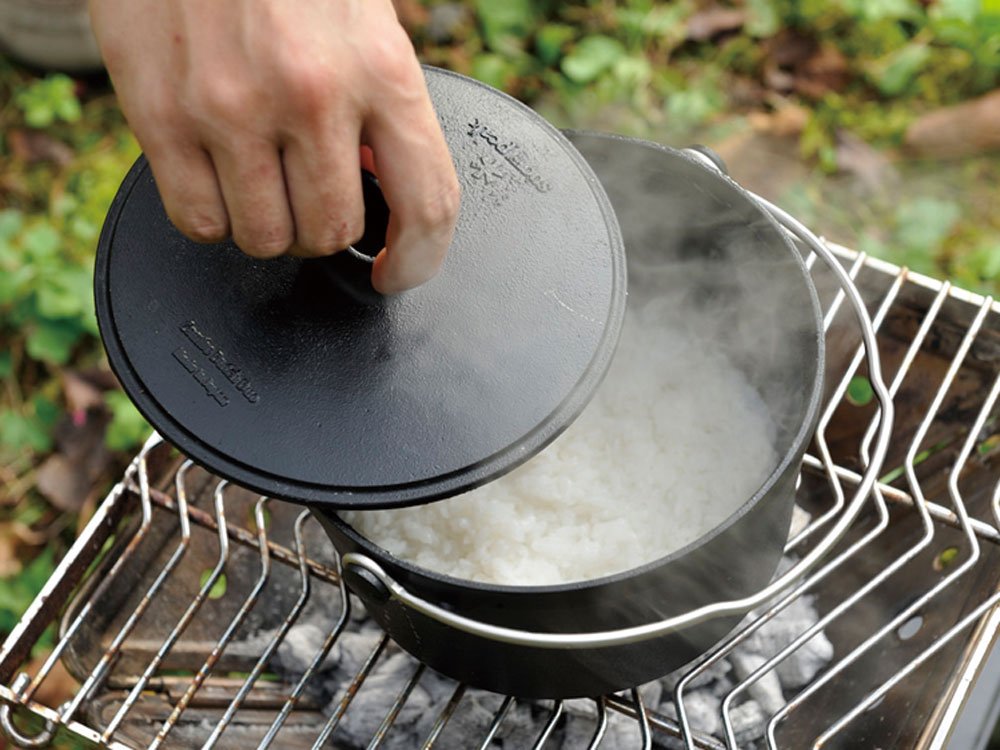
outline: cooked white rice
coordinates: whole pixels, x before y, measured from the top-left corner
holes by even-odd
[[[342,517],[361,533],[399,558],[458,578],[512,585],[548,585],[599,577],[642,565],[680,548],[712,529],[748,499],[775,467],[774,426],[759,395],[711,342],[675,329],[664,322],[662,306],[629,313],[608,377],[582,415],[549,447],[510,474],[464,495],[421,506],[394,510],[343,512]]]

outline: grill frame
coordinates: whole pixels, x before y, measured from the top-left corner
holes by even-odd
[[[6,706],[0,713],[0,727],[16,742],[18,730],[11,733],[10,707],[16,706],[42,722],[60,723],[60,707],[50,707],[31,699],[31,678],[21,673],[31,649],[44,630],[69,603],[71,595],[108,540],[119,539],[119,546],[110,550],[121,558],[125,550],[138,548],[144,536],[136,540],[136,530],[125,544],[126,525],[138,504],[140,518],[151,519],[155,512],[181,513],[183,491],[173,496],[155,484],[166,461],[165,450],[152,439],[134,460],[122,481],[111,491],[44,588],[0,650],[0,698]],[[960,374],[967,358],[980,345],[979,336],[984,332],[992,338],[1000,328],[1000,303],[831,244],[853,281],[874,274],[881,278],[880,292],[869,295],[876,327],[880,328],[887,318],[879,316],[879,310],[891,311],[904,294],[918,300],[930,300],[921,319],[928,322],[919,346],[924,347],[933,334],[943,350],[955,346],[954,335],[935,331],[942,313],[960,330],[964,329],[968,345],[952,375]],[[913,747],[941,747],[945,744],[975,677],[988,656],[1000,626],[999,595],[996,578],[992,582],[993,593],[984,596],[929,646],[936,651],[919,650],[916,658],[929,660],[940,652],[961,645],[942,695],[920,728]],[[961,529],[972,548],[978,545],[992,555],[1000,540],[1000,480],[994,491],[992,520],[967,516],[956,479],[957,502],[954,510],[923,497],[916,459],[922,441],[917,438],[902,469],[912,474],[909,488],[881,482],[876,484],[872,502],[881,495],[887,510],[886,528],[896,528],[898,514],[925,511],[934,538],[948,529]],[[220,517],[226,533],[218,534],[220,547],[266,549],[270,563],[295,569],[304,580],[338,585],[337,566],[310,556],[299,556],[294,549],[271,540],[262,548],[260,534],[225,517],[225,498],[234,488],[222,482],[215,488],[215,514],[193,506],[187,509],[192,526],[218,533]],[[637,689],[623,695],[606,697],[597,702],[597,721],[591,746],[597,746],[607,727],[609,714],[634,718],[643,746],[650,746],[655,733],[685,738],[687,747],[726,748],[724,739],[710,737],[660,714],[648,711]],[[970,425],[975,428],[993,420],[1000,380],[1000,347],[988,341],[978,355],[996,374],[992,388]],[[832,466],[824,479],[854,487],[864,479],[853,467],[816,457],[811,450],[804,463],[804,470],[823,473]],[[100,745],[102,732],[75,718],[64,723],[65,730]],[[535,745],[539,747],[558,725],[563,708],[557,703],[540,727]],[[484,729],[484,748],[495,733],[513,702],[507,699]],[[435,727],[433,737],[445,728],[451,714],[462,701],[462,688],[457,688]],[[824,557],[819,566],[789,596],[801,596],[804,586],[811,586],[838,557]],[[836,329],[840,294],[827,295],[827,325]],[[204,685],[238,695],[241,687],[208,675]],[[958,468],[962,468],[981,431],[969,428]],[[839,406],[851,378],[844,376],[833,386],[831,396]],[[794,547],[815,540],[814,530],[798,533],[789,543]],[[814,515],[815,529],[837,517],[841,510]],[[878,691],[866,691],[858,695],[860,705],[877,700]],[[712,650],[701,664],[722,654],[725,644]],[[369,659],[372,666],[386,647],[385,640]],[[982,571],[982,563],[976,561],[959,572]],[[104,746],[117,749],[131,746],[111,739]],[[783,746],[773,728],[769,740],[771,746]],[[862,599],[860,594],[845,604],[845,612]],[[925,415],[932,427],[937,417],[935,409]],[[342,629],[351,615],[346,609],[338,627]],[[420,679],[423,671],[418,666],[410,687]],[[45,746],[27,735],[28,746]],[[176,684],[190,683],[189,677],[180,677]],[[906,669],[915,663],[912,658],[899,668]],[[747,633],[743,625],[732,639]],[[820,435],[829,426],[829,420],[818,430]],[[898,611],[890,622],[902,619]],[[336,713],[323,726],[331,726]],[[736,746],[734,737],[729,736],[730,746]],[[45,739],[46,729],[36,736]],[[201,588],[211,588],[207,580]],[[942,400],[950,389],[944,388]],[[364,683],[365,672],[357,687]],[[82,705],[81,691],[76,694]]]

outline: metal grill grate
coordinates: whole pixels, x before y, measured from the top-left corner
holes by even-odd
[[[0,651],[0,728],[16,745],[64,747],[72,738],[112,748],[201,747],[398,747],[404,722],[416,747],[788,747],[829,746],[918,748],[942,746],[1000,626],[1000,546],[1000,304],[838,247],[834,249],[870,309],[897,414],[883,476],[832,553],[792,589],[752,615],[709,654],[660,685],[658,696],[645,688],[588,702],[531,703],[464,688],[428,671],[366,625],[362,609],[341,589],[335,552],[307,511],[259,497],[209,475],[157,440],[150,441],[102,506]],[[868,389],[861,337],[833,273],[809,259],[824,307],[828,354],[825,410],[802,470],[797,498],[801,522],[786,547],[790,563],[807,555],[845,512],[845,498],[861,481],[875,434],[878,408]],[[782,691],[780,704],[763,710],[760,687],[819,636],[830,640],[834,653],[806,685]],[[748,666],[719,678],[720,669],[779,618],[806,601],[816,617]],[[62,663],[76,681],[72,699],[58,706],[44,705],[44,688]],[[29,670],[30,651],[51,622],[61,621],[53,655]],[[708,679],[723,688],[710,712],[692,700]],[[763,715],[749,734],[743,721],[752,702]],[[343,683],[330,687],[331,663],[343,673]],[[376,687],[388,701],[373,704]]]

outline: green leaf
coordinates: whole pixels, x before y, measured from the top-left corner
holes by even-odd
[[[579,84],[585,84],[594,81],[613,66],[625,53],[624,45],[616,39],[602,35],[591,35],[581,40],[568,55],[563,58],[561,65],[562,72],[572,81]]]
[[[129,450],[137,446],[149,436],[151,429],[132,403],[124,393],[117,391],[113,391],[106,394],[105,399],[108,407],[112,413],[112,419],[108,426],[105,436],[105,442],[110,449],[118,451]]]
[[[773,0],[747,0],[747,8],[748,14],[745,29],[751,36],[759,38],[771,37],[777,33],[781,25],[781,20]]]
[[[937,0],[928,11],[934,19],[951,19],[958,20],[970,25],[976,21],[980,14],[982,7],[981,0]]]
[[[968,258],[969,264],[974,273],[983,281],[1000,280],[1000,244],[994,244],[981,247],[972,252]]]
[[[31,398],[31,404],[33,408],[35,421],[41,428],[50,431],[54,428],[62,412],[59,406],[52,400],[40,394],[37,394]]]
[[[922,11],[916,0],[844,0],[844,6],[849,12],[865,21],[874,22],[885,20],[919,20],[922,16]]]
[[[221,598],[225,593],[227,589],[227,579],[225,573],[220,573],[215,580],[207,593],[208,598],[213,600]],[[206,569],[201,574],[199,580],[199,586],[203,589],[211,578],[213,571],[212,569]]]
[[[929,254],[936,250],[947,236],[951,233],[961,216],[961,209],[957,203],[933,198],[921,198],[915,200],[902,202],[897,210],[895,218],[894,244],[898,245],[900,250],[916,251],[920,253]]]
[[[499,50],[510,38],[523,39],[528,37],[536,19],[534,3],[530,0],[476,0],[475,6],[486,44],[490,49]]]
[[[35,274],[32,268],[28,266],[23,266],[12,270],[0,270],[0,305],[9,305],[22,298],[26,292]]]
[[[39,101],[26,106],[25,111],[25,122],[32,127],[40,129],[51,126],[55,120],[55,114],[50,104],[45,101]]]
[[[34,82],[18,93],[16,100],[24,114],[25,121],[30,127],[43,128],[50,126],[58,119],[68,122],[77,122],[83,113],[75,92],[75,82],[65,74],[54,74]]]
[[[967,253],[956,258],[951,264],[951,276],[955,277],[968,287],[974,289],[978,289],[996,296],[997,292],[991,285],[1000,283],[1000,242],[995,241],[980,246]]]
[[[88,243],[92,242],[98,235],[100,229],[99,225],[83,216],[77,215],[72,217],[69,223],[69,230],[73,237],[83,242]]]
[[[652,67],[646,56],[636,55],[623,57],[614,65],[613,73],[616,79],[625,86],[634,87],[645,85],[650,79],[652,72]]]
[[[23,224],[23,215],[18,211],[14,209],[5,209],[0,211],[0,240],[9,240],[19,233]]]
[[[39,453],[47,452],[51,447],[51,439],[48,429],[35,415],[22,414],[11,409],[0,410],[0,446],[11,449],[15,452],[28,448]]]
[[[53,257],[58,251],[61,245],[61,238],[56,229],[49,224],[39,223],[26,230],[22,236],[22,244],[25,251],[35,260],[39,260]]]
[[[497,89],[505,89],[513,73],[512,67],[507,60],[498,54],[490,53],[484,53],[476,56],[473,60],[470,72],[473,77]]]
[[[9,378],[13,372],[13,361],[11,352],[7,351],[0,351],[0,379]]]
[[[707,82],[703,82],[688,89],[679,91],[671,95],[667,102],[667,112],[671,119],[680,126],[689,128],[702,124],[718,111],[724,103],[721,93],[715,86]]]
[[[881,93],[890,96],[897,96],[905,92],[917,75],[923,69],[930,58],[931,52],[927,45],[919,43],[913,43],[901,48],[873,64],[871,72],[875,82]]]
[[[75,122],[79,120],[82,114],[82,109],[78,100],[74,95],[62,99],[57,102],[55,107],[55,111],[59,118],[67,122]]]
[[[11,579],[0,579],[0,632],[9,633],[51,576],[55,568],[54,547],[48,544],[33,560]]]
[[[864,406],[871,402],[874,397],[874,391],[870,382],[867,377],[858,375],[852,378],[848,385],[846,396],[847,400],[852,404],[858,406]]]
[[[46,318],[53,319],[76,317],[88,309],[92,292],[91,276],[87,268],[76,266],[64,266],[40,278],[37,293],[37,304],[39,313]]]
[[[675,42],[682,40],[685,32],[685,21],[693,11],[690,3],[689,2],[658,3],[649,8],[646,12],[640,14],[638,28],[642,35],[648,38],[653,38]]]
[[[68,360],[74,346],[80,337],[81,331],[78,325],[70,319],[56,321],[42,320],[27,334],[26,347],[28,353],[33,359],[52,364],[63,364]]]
[[[42,633],[32,647],[31,655],[34,660],[48,655],[54,647],[57,637],[58,630],[57,623],[53,622]],[[84,747],[83,741],[75,740],[74,743],[79,742],[80,744],[71,744],[67,746],[66,750],[78,750]]]
[[[563,24],[553,24],[544,25],[536,35],[535,44],[535,50],[540,61],[549,66],[553,65],[558,61],[562,54],[563,47],[575,37],[575,31],[573,27]]]

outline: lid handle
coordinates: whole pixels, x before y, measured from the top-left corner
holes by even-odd
[[[369,171],[362,169],[361,176],[363,199],[365,210],[365,224],[364,233],[361,239],[347,248],[351,255],[370,264],[374,262],[375,257],[385,247],[390,211],[383,195],[377,178]]]
[[[365,212],[365,228],[362,238],[342,252],[307,262],[322,270],[339,291],[355,300],[367,304],[377,303],[383,297],[371,284],[372,265],[377,255],[385,246],[390,211],[375,175],[362,168],[361,179]]]

